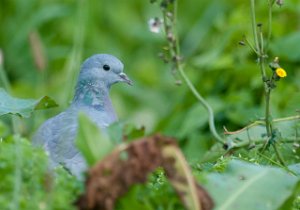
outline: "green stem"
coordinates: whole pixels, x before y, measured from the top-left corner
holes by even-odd
[[[299,120],[300,119],[300,115],[294,115],[296,116],[291,116],[282,118],[274,119],[273,122],[280,122],[284,121]]]
[[[269,88],[267,82],[267,74],[265,68],[265,57],[266,57],[264,53],[264,41],[262,32],[260,30],[260,39],[258,44],[259,48],[258,49],[259,53],[258,57],[261,71],[262,76],[262,80],[264,84],[265,90],[266,93]]]
[[[262,153],[258,152],[259,155],[269,161],[275,165],[280,166],[278,167],[283,167],[279,164],[277,164],[279,163],[275,161]]]
[[[263,152],[266,147],[268,143],[271,138],[273,132],[272,125],[272,121],[270,120],[271,116],[270,105],[271,88],[269,84],[273,82],[271,78],[271,81],[268,80],[267,75],[265,68],[265,57],[264,40],[262,30],[260,25],[259,30],[259,38],[256,28],[257,28],[255,14],[255,0],[251,0],[251,6],[252,22],[252,26],[254,37],[255,44],[259,53],[258,54],[258,58],[260,66],[262,76],[262,80],[264,84],[265,100],[265,122],[266,130],[268,138],[263,147]],[[268,43],[271,35],[271,33],[272,10],[271,12],[272,4],[269,0],[269,20]],[[278,160],[284,166],[286,165],[285,164],[281,154],[280,153],[276,145],[272,144],[273,147]]]
[[[254,53],[258,55],[259,54],[257,50],[256,48],[255,50],[255,48],[245,36],[244,40],[245,40],[247,45],[252,49]]]
[[[257,28],[255,13],[255,0],[250,0],[251,5],[251,9],[252,25],[253,34],[256,50],[258,53],[259,51],[258,35],[257,33],[256,26]]]
[[[279,161],[284,167],[285,165],[286,167],[285,162],[283,158],[276,145],[276,143],[273,143],[272,145],[278,160],[279,160]]]
[[[261,57],[265,57],[264,44],[264,42],[262,30],[260,26],[259,36],[260,40],[260,50],[261,54],[260,55]]]
[[[225,134],[237,134],[251,128],[252,127],[259,125],[265,125],[265,120],[258,120],[244,127],[239,130],[235,131],[227,131],[225,127]],[[291,116],[283,118],[278,118],[271,121],[274,123],[287,121],[298,120],[300,119],[300,115],[294,115],[296,116]]]
[[[297,174],[293,171],[291,170],[287,167],[280,164],[268,157],[263,154],[258,152],[259,155],[264,158],[271,162],[275,165],[280,166],[278,167],[283,167],[285,170],[294,175],[297,176]]]
[[[271,118],[270,115],[271,115],[270,110],[270,102],[271,90],[267,83],[267,75],[265,69],[263,51],[260,50],[260,54],[259,61],[262,77],[262,78],[264,85],[265,104],[265,122],[267,135],[269,138],[272,134],[272,123],[270,119]],[[261,45],[263,45],[263,39],[261,39]]]
[[[178,70],[180,74],[191,91],[198,100],[203,107],[207,110],[209,117],[209,124],[210,130],[213,135],[217,140],[219,142],[223,144],[224,144],[224,142],[217,132],[215,126],[214,118],[214,114],[213,110],[209,104],[207,102],[200,94],[196,89],[187,76],[180,65],[179,64]]]
[[[180,61],[181,56],[179,44],[179,41],[176,29],[177,11],[177,1],[175,1],[174,4],[173,10],[172,29],[168,28],[168,21],[167,17],[166,10],[163,10],[164,28],[166,33],[169,33],[169,30],[173,30],[172,31],[174,38],[175,43],[168,40],[169,47],[170,51],[171,56],[172,55],[176,68],[186,84],[190,90],[200,103],[207,111],[209,116],[209,127],[212,134],[216,139],[218,142],[224,144],[224,140],[222,138],[218,133],[216,130],[214,119],[214,114],[213,110],[209,104],[208,103],[197,90],[188,77],[185,73],[181,64],[181,59]]]
[[[262,78],[263,84],[264,82],[265,103],[265,119],[267,136],[270,137],[272,134],[272,127],[270,119],[270,98],[271,90],[268,84],[267,76],[265,68],[265,60],[264,47],[264,43],[263,34],[261,30],[261,27],[259,27],[260,31],[259,32],[259,40],[258,38],[258,34],[256,28],[257,28],[255,16],[255,1],[251,0],[251,7],[252,21],[252,25],[254,36],[255,45],[257,46],[258,54],[258,59],[260,67]]]
[[[246,147],[250,145],[249,142],[250,141],[242,141],[244,142],[234,144],[232,148],[230,148],[230,150],[240,148]],[[291,143],[300,142],[300,140],[297,138],[293,139],[281,139],[280,142],[285,143]],[[251,140],[251,144],[256,144],[254,145],[260,144],[258,145],[265,144],[265,139],[253,139],[255,140]]]
[[[270,118],[270,97],[271,91],[269,90],[268,89],[265,95],[266,106],[265,107],[265,123],[266,127],[267,135],[269,138],[272,134],[272,124]]]
[[[255,0],[250,0],[251,6],[251,13],[252,27],[255,45],[258,53],[258,61],[259,61],[262,78],[264,85],[264,89],[266,101],[265,114],[265,119],[267,134],[269,136],[271,135],[270,124],[270,107],[269,109],[270,102],[269,104],[270,96],[270,91],[267,82],[267,77],[264,65],[264,58],[263,45],[264,45],[262,32],[260,30],[260,34],[259,38],[261,39],[258,39],[257,27],[255,13]]]

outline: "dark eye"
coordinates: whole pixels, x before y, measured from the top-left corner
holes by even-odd
[[[105,71],[109,71],[110,70],[110,66],[106,64],[104,66],[103,64],[103,68]]]

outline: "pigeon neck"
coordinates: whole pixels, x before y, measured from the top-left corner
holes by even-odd
[[[76,89],[74,98],[72,104],[77,105],[85,106],[89,106],[94,108],[97,110],[109,111],[114,112],[113,109],[109,94],[110,87],[103,83],[96,81],[98,82],[92,81],[88,81],[83,81],[77,83]]]

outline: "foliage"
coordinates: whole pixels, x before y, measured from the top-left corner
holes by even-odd
[[[8,95],[8,94],[5,90],[1,89],[0,90],[0,102],[1,100],[0,107],[0,116],[2,115],[9,114],[13,114],[17,115],[21,117],[25,117],[25,118],[29,117],[34,110],[43,109],[49,108],[57,106],[56,102],[50,98],[46,96],[42,98],[37,100],[29,99],[20,99],[14,98]]]
[[[76,145],[81,152],[84,156],[87,162],[90,166],[94,165],[95,163],[111,152],[113,148],[113,144],[105,133],[101,133],[97,126],[93,123],[91,121],[84,113],[80,113],[78,119],[79,125],[78,129],[78,133],[76,141]]]
[[[0,5],[0,73],[5,72],[7,79],[1,78],[0,85],[4,87],[9,81],[11,95],[23,98],[39,98],[43,95],[48,95],[55,99],[60,106],[46,111],[34,112],[33,117],[18,119],[22,138],[12,137],[13,123],[7,115],[0,118],[0,163],[1,167],[0,207],[16,209],[14,205],[20,204],[19,209],[41,209],[46,205],[48,209],[70,209],[71,201],[80,188],[77,182],[62,169],[58,170],[52,189],[48,192],[44,184],[48,173],[46,169],[47,157],[42,151],[32,147],[28,141],[38,126],[46,119],[58,113],[68,106],[81,62],[92,54],[101,52],[115,54],[125,63],[125,71],[134,81],[134,87],[115,86],[112,91],[112,99],[120,119],[126,119],[136,127],[145,128],[134,132],[128,127],[117,124],[112,130],[113,139],[120,144],[124,132],[128,132],[128,140],[141,136],[157,132],[176,137],[181,148],[193,168],[193,172],[212,194],[218,206],[229,197],[221,197],[227,187],[244,183],[239,178],[242,169],[249,172],[245,176],[252,177],[251,171],[265,172],[268,176],[268,183],[274,183],[279,192],[274,192],[273,187],[261,187],[260,193],[270,192],[265,199],[275,200],[272,204],[273,209],[299,209],[299,186],[295,181],[299,176],[299,105],[300,74],[299,59],[299,32],[294,30],[299,27],[299,0],[284,1],[283,6],[273,5],[272,30],[271,37],[268,38],[269,4],[279,1],[255,1],[256,23],[264,36],[264,44],[268,43],[268,49],[263,52],[269,56],[263,57],[269,82],[276,71],[268,69],[267,65],[279,57],[281,66],[288,73],[286,78],[278,80],[269,100],[271,116],[267,123],[272,123],[274,130],[268,134],[265,130],[266,121],[265,112],[265,91],[260,71],[257,58],[262,58],[244,45],[248,45],[245,37],[254,46],[251,23],[250,1],[203,0],[179,1],[164,0],[144,1],[137,0],[117,1],[97,0],[85,1],[53,0],[49,1],[27,0],[1,0]],[[165,41],[166,36],[162,32],[155,34],[146,28],[148,20],[154,18],[162,19],[162,7],[178,2],[175,24],[177,43],[180,50],[180,57],[176,57],[187,76],[196,89],[212,108],[216,130],[231,151],[224,150],[223,145],[217,144],[208,124],[209,116],[185,84],[169,54],[169,41]],[[180,202],[161,171],[150,176],[150,181],[145,185],[135,186],[119,203],[120,209],[181,209]],[[18,112],[22,117],[32,113],[35,101],[31,101],[30,109],[18,103]],[[262,196],[249,195],[251,201],[257,200],[263,202]],[[5,97],[0,100],[1,104],[15,98]],[[285,167],[278,159],[278,151],[284,160]],[[23,167],[14,163],[19,158]],[[249,163],[235,162],[236,158]],[[288,183],[278,181],[285,177]],[[227,183],[218,183],[223,179],[227,179]],[[221,134],[225,125],[226,135]],[[213,183],[221,184],[215,189]],[[269,175],[270,171],[278,176]],[[287,116],[291,120],[284,120]]]
[[[55,175],[50,171],[48,169],[47,157],[44,151],[38,148],[33,148],[28,140],[17,136],[13,136],[0,142],[0,203],[1,209],[6,210],[18,209],[27,210],[33,209],[58,210],[68,210],[75,209],[72,204],[76,197],[82,189],[82,184],[69,174],[62,168],[58,168]]]
[[[149,210],[162,209],[168,210],[169,209],[176,209],[180,210],[184,208],[181,203],[174,190],[166,178],[163,170],[159,168],[154,173],[149,176],[149,180],[147,184],[143,185],[139,185],[133,186],[127,194],[122,198],[118,202],[116,209],[120,210],[141,209]]]
[[[125,124],[118,122],[116,122],[101,132],[96,125],[86,116],[82,112],[78,118],[79,127],[77,136],[76,140],[76,144],[78,148],[82,153],[90,166],[94,165],[96,163],[101,160],[111,152],[116,145],[123,143],[123,138],[127,143],[140,137],[144,136],[144,128],[137,128],[131,124]]]
[[[205,187],[211,193],[215,199],[216,204],[215,209],[225,210],[228,209],[245,209],[243,210],[258,209],[264,210],[271,209],[278,209],[289,197],[293,196],[293,193],[299,181],[299,178],[285,172],[284,170],[273,167],[255,165],[235,160],[231,160],[228,164],[224,173],[212,173],[207,176]],[[274,193],[270,192],[271,188]]]

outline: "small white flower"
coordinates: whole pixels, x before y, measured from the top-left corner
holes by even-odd
[[[281,7],[284,3],[284,0],[277,0],[276,3],[277,5]]]
[[[154,33],[159,33],[161,30],[162,24],[162,20],[156,17],[155,18],[151,18],[148,22],[149,30]]]

